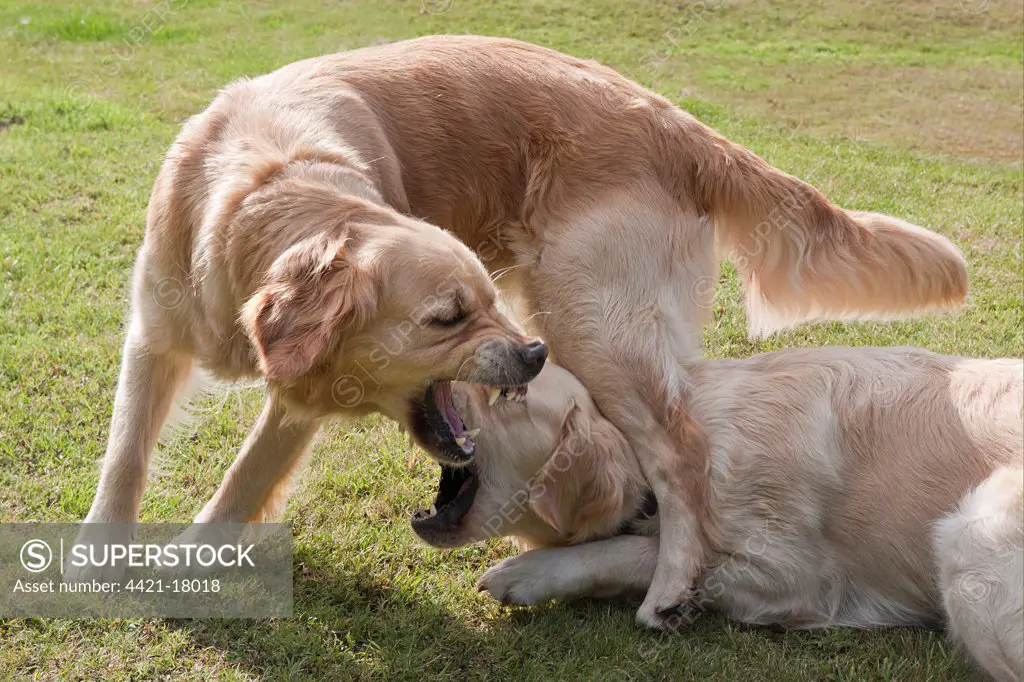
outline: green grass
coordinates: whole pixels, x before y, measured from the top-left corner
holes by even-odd
[[[657,89],[781,168],[815,182],[844,206],[890,212],[948,235],[962,248],[970,264],[972,291],[966,307],[954,314],[891,324],[820,324],[755,343],[747,341],[736,279],[726,272],[706,342],[710,356],[737,356],[800,344],[914,344],[945,352],[985,356],[1021,356],[1022,72],[1021,6],[1015,1],[817,3],[810,0],[688,3],[626,0],[453,2],[444,13],[423,12],[418,0],[364,2],[170,0],[3,4],[0,8],[0,521],[69,521],[82,519],[93,495],[111,410],[132,262],[141,240],[147,195],[163,153],[185,117],[202,109],[224,82],[317,54],[436,32],[510,35],[602,61]],[[419,545],[408,526],[408,514],[430,496],[435,470],[420,453],[409,454],[394,425],[372,419],[332,427],[320,441],[287,515],[296,528],[295,617],[281,621],[0,620],[0,677],[11,679],[301,679],[402,678],[886,680],[969,679],[972,673],[938,633],[908,630],[782,634],[742,628],[710,616],[676,638],[636,630],[631,606],[594,602],[524,610],[503,608],[472,590],[477,575],[513,549],[500,541],[443,554]],[[194,434],[165,446],[143,502],[143,520],[185,520],[211,495],[255,416],[259,394],[251,390],[204,404]]]

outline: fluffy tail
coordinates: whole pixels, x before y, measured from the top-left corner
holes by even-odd
[[[744,282],[750,331],[754,336],[813,319],[895,318],[929,310],[950,308],[963,301],[968,289],[964,258],[947,238],[898,219],[875,213],[848,211],[834,205],[815,188],[773,167],[754,154],[690,118],[684,125],[683,153],[693,162],[689,172],[698,201],[715,222],[716,248],[734,263]]]

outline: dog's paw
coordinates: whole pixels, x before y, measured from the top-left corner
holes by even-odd
[[[75,565],[73,557],[68,557],[65,561],[64,568],[61,578],[62,582],[69,584],[98,582],[103,583],[121,583],[126,575],[126,567],[123,563],[115,566],[98,566],[90,564],[80,565]]]
[[[675,633],[693,624],[702,615],[703,611],[692,599],[685,602],[680,602],[655,611],[653,614],[641,607],[636,616],[637,623],[643,627],[664,632]]]
[[[700,547],[686,547],[684,551],[677,553],[673,561],[671,551],[667,557],[660,553],[656,570],[643,602],[636,615],[636,620],[639,625],[660,631],[673,632],[693,624],[700,614],[702,605],[697,593],[697,583],[702,572],[703,561],[700,559],[705,556]]]
[[[477,591],[486,591],[494,598],[507,605],[540,605],[560,596],[550,581],[552,576],[543,569],[542,562],[535,561],[529,552],[504,560],[487,571],[476,583]]]
[[[675,632],[694,623],[701,613],[694,600],[695,592],[693,585],[684,583],[681,585],[671,584],[664,586],[666,589],[655,591],[656,585],[652,585],[637,613],[636,618],[638,624],[651,629],[668,632]]]
[[[96,582],[119,582],[123,580],[127,569],[126,563],[122,561],[112,565],[111,557],[114,546],[131,544],[134,536],[134,527],[130,524],[113,524],[87,523],[82,525],[73,543],[68,547],[62,570],[61,580],[66,583]]]
[[[193,523],[163,546],[164,555],[179,557],[176,563],[165,562],[159,566],[158,571],[161,575],[169,579],[178,578],[201,578],[210,576],[227,567],[219,563],[219,555],[216,550],[225,545],[234,545],[238,543],[243,525],[236,524]],[[205,553],[206,561],[200,559],[198,548],[204,546],[214,549]],[[184,550],[192,547],[191,554]],[[229,553],[229,558],[234,557],[233,553]]]

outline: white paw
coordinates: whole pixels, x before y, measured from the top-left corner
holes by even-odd
[[[64,571],[61,578],[64,583],[101,582],[122,582],[126,572],[126,566],[122,563],[115,566],[95,566],[90,564],[78,566],[72,564],[73,558],[69,556],[65,562]]]
[[[669,632],[673,632],[693,624],[700,614],[700,610],[693,605],[694,589],[684,582],[680,584],[661,585],[662,589],[656,591],[657,584],[652,585],[637,613],[636,618],[637,623],[647,628]]]
[[[491,596],[505,604],[512,605],[540,605],[561,596],[552,583],[554,576],[547,570],[543,561],[535,561],[530,551],[504,560],[487,571],[477,582],[477,590],[490,592]]]
[[[122,560],[114,566],[110,566],[111,546],[131,544],[133,537],[133,526],[129,524],[89,524],[82,525],[73,543],[68,547],[63,566],[62,579],[65,583],[89,582],[94,580],[100,582],[121,582],[126,572],[126,564]]]
[[[233,545],[237,543],[243,526],[239,524],[220,524],[194,523],[164,545],[164,554],[178,556],[178,562],[173,566],[166,562],[159,567],[158,572],[168,578],[201,578],[214,574],[224,567],[215,561],[200,562],[196,548],[205,545],[217,548],[223,545]],[[184,551],[187,546],[192,546],[192,553]],[[205,556],[210,557],[210,553],[206,552]],[[173,551],[167,548],[174,547]]]

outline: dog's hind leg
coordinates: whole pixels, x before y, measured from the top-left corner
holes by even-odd
[[[965,497],[958,510],[938,524],[935,536],[935,548],[939,571],[939,580],[951,636],[965,647],[983,669],[1000,682],[1024,680],[1024,472],[1019,468],[1006,468],[998,471]]]
[[[581,378],[604,415],[624,432],[658,501],[661,523],[659,558],[650,589],[637,617],[644,626],[672,629],[678,609],[690,599],[702,568],[711,557],[706,533],[708,454],[701,430],[685,413],[687,376],[679,363],[699,357],[702,325],[718,275],[711,226],[695,211],[684,211],[657,186],[638,185],[595,201],[565,224],[558,222],[543,227],[546,243],[525,279],[525,292],[538,315],[538,325],[558,362]]]

